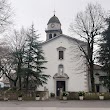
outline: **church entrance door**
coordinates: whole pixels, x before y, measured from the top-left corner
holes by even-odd
[[[60,94],[60,88],[64,88],[63,89],[64,92],[66,90],[65,85],[65,81],[56,81],[56,93],[58,97]]]

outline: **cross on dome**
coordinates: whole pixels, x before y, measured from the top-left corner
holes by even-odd
[[[54,13],[54,17],[56,12],[55,10],[55,8],[54,11],[53,10]]]

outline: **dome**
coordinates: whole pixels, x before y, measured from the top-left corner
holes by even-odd
[[[51,17],[48,23],[48,24],[51,23],[57,23],[61,24],[58,18],[54,15],[55,16]]]

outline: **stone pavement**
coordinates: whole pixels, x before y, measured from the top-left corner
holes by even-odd
[[[44,107],[46,108],[40,107],[0,107],[0,110],[110,110],[110,108],[65,108],[59,107],[61,108],[57,107],[59,108],[55,107]]]
[[[88,100],[84,101],[86,100],[81,101],[77,100],[67,101],[63,101],[58,100],[54,101],[0,101],[0,110],[110,110],[110,101],[105,100],[105,101],[94,100],[94,101],[92,100],[91,102],[90,100],[86,101]]]

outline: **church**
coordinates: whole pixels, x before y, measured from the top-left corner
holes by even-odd
[[[47,69],[46,69],[42,72],[47,75],[48,75],[52,76],[48,79],[47,84],[43,85],[43,87],[40,86],[37,90],[42,91],[46,90],[46,89],[50,92],[48,93],[53,93],[57,96],[59,96],[60,90],[61,87],[64,90],[62,91],[77,92],[82,91],[89,92],[91,91],[90,78],[89,74],[88,73],[87,63],[83,53],[79,48],[79,45],[81,45],[86,52],[87,50],[87,43],[70,36],[63,34],[61,27],[61,23],[57,16],[55,15],[49,19],[49,20],[47,24],[47,29],[45,30],[46,34],[46,41],[45,41],[40,45],[42,45],[42,49],[44,53],[45,60],[48,62],[44,65]],[[106,77],[106,73],[102,71],[100,66],[98,65],[94,65],[94,71],[95,87],[95,91],[98,92],[107,92],[108,90],[107,88],[103,86],[103,77]],[[10,84],[6,77],[5,76],[1,82],[0,80],[0,82],[4,84],[4,87],[10,87]]]
[[[55,15],[52,17],[51,17],[47,24],[47,29],[45,30],[46,34],[46,41],[42,43],[42,48],[44,52],[44,55],[46,59],[46,61],[49,61],[44,65],[48,68],[45,70],[44,69],[44,73],[51,76],[48,80],[47,84],[43,86],[48,89],[50,93],[55,93],[56,96],[60,95],[59,94],[60,88],[63,88],[63,91],[72,91],[76,92],[83,91],[87,92],[91,90],[90,85],[90,79],[88,75],[87,65],[86,64],[86,60],[83,54],[83,52],[81,52],[78,46],[79,45],[81,45],[85,50],[86,51],[87,49],[86,42],[84,42],[74,38],[67,35],[64,35],[61,28],[61,23],[57,16]],[[100,66],[96,65],[95,66],[95,70],[94,70],[97,75],[94,75],[96,84],[96,92],[102,92],[107,91],[106,88],[105,88],[101,85],[100,84],[99,78],[100,74],[103,75],[104,75],[100,68]],[[39,90],[43,90],[42,86]]]

